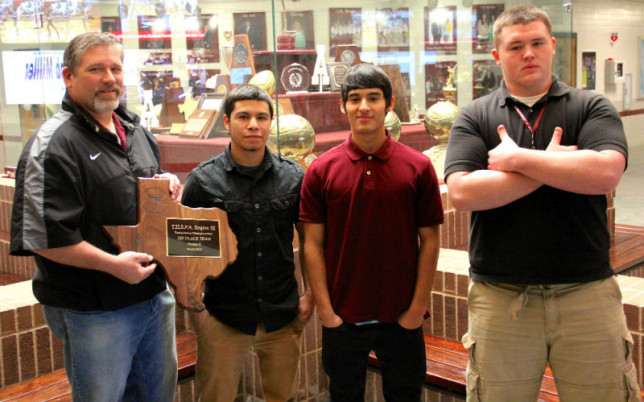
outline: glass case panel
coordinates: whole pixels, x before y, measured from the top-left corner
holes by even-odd
[[[278,112],[299,114],[310,122],[317,138],[348,129],[348,122],[339,109],[339,86],[347,66],[362,62],[373,63],[383,67],[393,81],[396,99],[396,112],[403,127],[419,122],[431,106],[447,98],[443,90],[453,70],[454,102],[459,108],[499,87],[502,75],[490,52],[493,47],[492,28],[497,15],[517,1],[427,0],[328,0],[324,2],[309,0],[210,0],[131,0],[109,1],[85,0],[4,0],[0,5],[0,29],[1,71],[4,78],[0,86],[0,164],[15,167],[22,146],[43,121],[58,110],[64,89],[61,76],[63,48],[72,37],[84,31],[109,31],[120,37],[125,47],[125,94],[122,100],[130,110],[140,115],[144,124],[156,134],[181,134],[204,94],[223,93],[232,87],[251,81],[268,89],[274,88]],[[576,36],[571,32],[572,16],[570,1],[532,1],[549,12],[557,42],[557,55],[553,63],[553,73],[570,84],[575,84]],[[215,124],[200,137],[226,136],[220,125]]]

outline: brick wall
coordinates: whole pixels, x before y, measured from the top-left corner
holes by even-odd
[[[31,280],[1,287],[0,288],[0,340],[2,351],[2,358],[0,362],[0,383],[2,387],[43,375],[64,367],[62,348],[62,342],[51,334],[45,323],[42,311],[42,307],[35,299],[31,290]]]
[[[0,383],[2,387],[59,369],[63,367],[61,342],[49,333],[42,316],[42,309],[33,297],[29,281],[23,283],[0,287],[0,341],[2,348],[2,357],[0,363]],[[458,341],[467,330],[467,312],[468,258],[466,252],[453,249],[465,249],[468,241],[469,225],[469,213],[455,210],[449,201],[446,186],[441,186],[441,195],[445,213],[445,222],[441,229],[441,254],[429,308],[432,318],[425,321],[423,327],[426,332]],[[320,401],[328,397],[328,383],[321,364],[321,327],[316,316],[305,327],[301,365],[299,399],[305,401]],[[33,258],[8,257],[9,223],[13,191],[13,180],[0,179],[0,271],[30,279],[34,270]],[[644,335],[643,311],[644,307],[644,279],[620,277],[629,326],[635,339],[636,364],[642,385],[642,339]],[[253,400],[262,396],[259,381],[257,356],[250,352],[240,385],[239,400]],[[177,391],[176,401],[193,401],[197,392],[195,380],[181,383]],[[383,401],[380,393],[379,376],[378,372],[370,372],[368,378],[368,401]],[[189,314],[181,309],[177,311],[177,331],[193,330]],[[612,234],[614,231],[614,206],[612,201],[614,194],[609,194],[608,199],[608,216]],[[428,389],[424,391],[424,401],[439,400],[436,391]],[[440,400],[459,401],[459,397],[442,395]]]
[[[0,345],[2,354],[0,358],[0,387],[4,387],[64,368],[62,349],[62,342],[51,334],[45,323],[41,306],[33,296],[30,279],[35,271],[35,265],[31,257],[9,257],[9,230],[14,181],[7,179],[0,179],[0,272],[13,274],[27,280],[23,282],[0,287]],[[300,367],[300,387],[297,399],[304,401],[317,401],[323,398],[328,387],[321,361],[321,329],[318,318],[314,317],[306,326],[303,337],[303,351]],[[259,384],[259,367],[256,353],[249,353],[240,384],[239,400],[251,400],[262,396]],[[175,401],[194,401],[198,392],[196,381],[192,380],[180,382]],[[177,331],[194,331],[190,312],[178,307],[176,319]]]
[[[24,279],[30,279],[33,275],[36,268],[33,258],[23,257],[14,257],[9,255],[10,226],[11,218],[11,210],[13,202],[14,190],[14,179],[0,178],[0,273],[12,274]]]

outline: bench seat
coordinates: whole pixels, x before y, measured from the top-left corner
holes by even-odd
[[[24,281],[25,279],[22,278],[16,275],[14,275],[7,273],[0,272],[0,286],[4,286],[7,285]]]
[[[61,369],[47,374],[0,389],[0,401],[23,402],[66,401],[71,401],[71,387],[67,379],[65,370]],[[188,330],[177,334],[178,374],[178,381],[194,376],[196,361],[196,335]]]
[[[450,392],[459,395],[465,396],[466,392],[466,378],[465,374],[468,357],[467,351],[464,347],[461,342],[447,339],[429,334],[425,334],[426,355],[427,359],[426,385]],[[545,371],[538,402],[554,402],[559,401],[552,373],[549,367]],[[369,357],[369,364],[374,367],[378,368],[378,361],[373,351]],[[642,397],[644,401],[644,392],[642,392]]]

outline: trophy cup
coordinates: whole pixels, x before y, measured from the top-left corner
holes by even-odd
[[[234,48],[232,42],[233,34],[232,30],[224,30],[223,34],[225,42],[221,47],[221,57],[226,68],[227,69],[225,74],[217,74],[208,80],[206,84],[207,88],[213,89],[215,93],[227,93],[231,86],[230,73],[233,60],[233,50]]]
[[[223,35],[225,40],[225,44],[221,48],[222,54],[222,58],[226,67],[229,73],[232,66],[233,56],[233,47],[232,43],[233,33],[231,30],[224,30]]]

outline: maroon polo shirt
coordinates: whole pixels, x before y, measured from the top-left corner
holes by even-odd
[[[329,291],[334,310],[345,322],[354,323],[376,320],[383,322],[395,322],[401,313],[408,308],[412,299],[416,281],[416,263],[418,252],[418,228],[439,225],[444,221],[438,181],[431,160],[419,152],[388,137],[382,147],[374,153],[368,154],[360,150],[351,139],[321,155],[308,168],[303,183],[301,200],[300,221],[325,224],[325,258]]]

